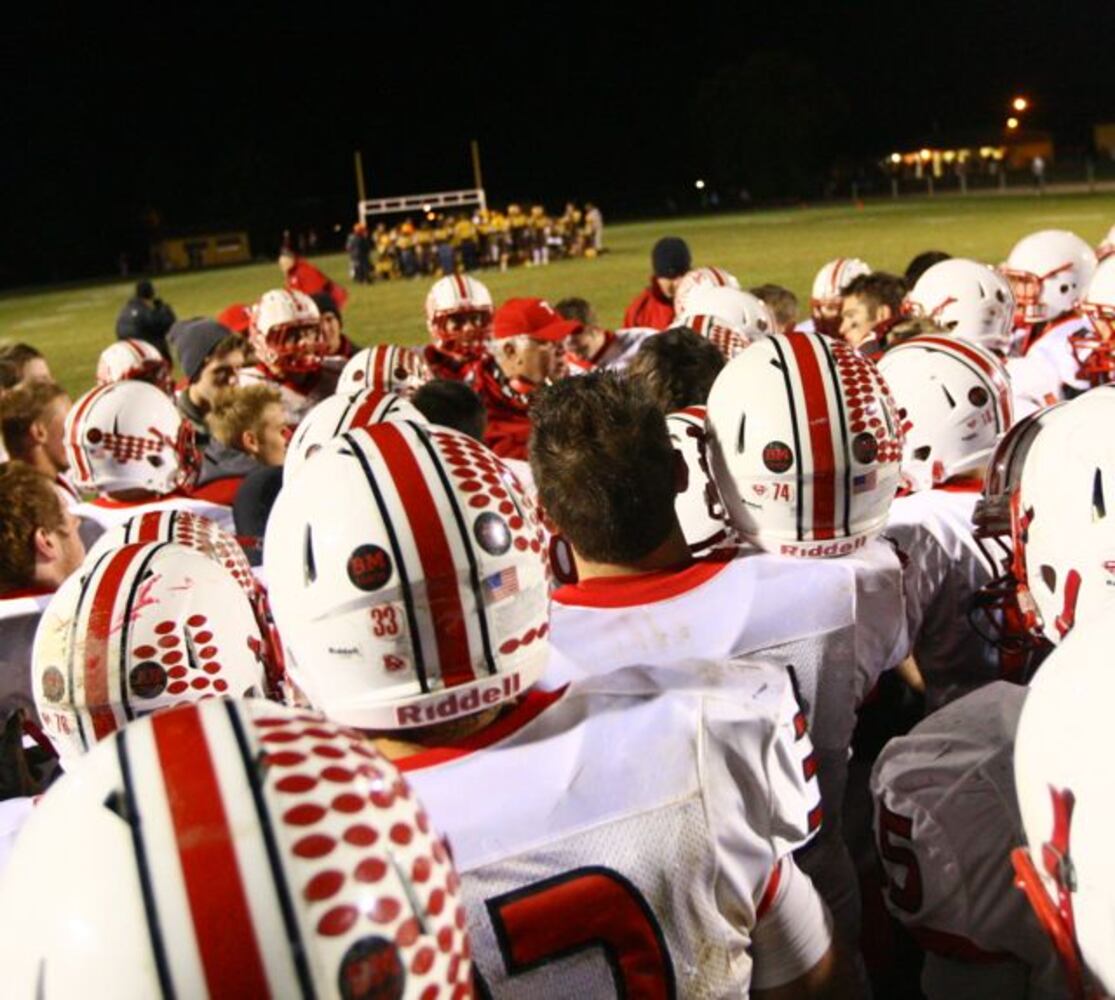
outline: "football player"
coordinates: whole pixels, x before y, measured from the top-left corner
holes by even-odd
[[[256,364],[240,369],[239,380],[243,385],[263,383],[274,385],[280,391],[286,423],[293,430],[313,405],[334,391],[341,365],[326,365],[327,345],[321,326],[319,310],[311,298],[302,292],[280,289],[266,292],[253,309],[249,341],[256,355]]]
[[[857,277],[872,273],[869,265],[857,258],[837,258],[824,264],[814,277],[810,302],[811,318],[799,324],[796,329],[800,332],[819,332],[834,338],[839,336],[842,319],[843,288]]]
[[[845,342],[873,360],[877,360],[886,345],[890,330],[902,319],[902,306],[906,288],[902,278],[881,271],[856,276],[842,287],[839,335]]]
[[[915,337],[887,351],[877,366],[894,396],[905,435],[902,468],[904,492],[891,506],[886,535],[906,557],[906,610],[914,659],[925,687],[926,711],[931,711],[1002,674],[999,653],[970,622],[969,612],[976,597],[998,575],[999,569],[974,536],[972,518],[984,485],[983,472],[1000,440],[1013,422],[1010,382],[1000,359],[972,342],[945,336]]]
[[[547,577],[542,530],[533,505],[509,470],[487,448],[454,431],[402,422],[349,432],[310,459],[306,473],[283,487],[268,526],[265,566],[292,673],[309,700],[333,720],[374,733],[380,748],[397,761],[452,842],[469,916],[477,972],[492,995],[681,995],[762,996],[766,988],[819,985],[831,975],[832,959],[823,905],[788,853],[808,837],[809,811],[816,802],[803,729],[786,671],[740,665],[732,680],[710,663],[675,672],[633,669],[547,692],[537,688],[547,657]]]
[[[594,310],[584,298],[573,297],[560,300],[553,309],[561,318],[579,323],[581,328],[568,336],[565,343],[565,366],[570,375],[598,369],[624,371],[641,345],[659,331],[649,328],[623,329],[612,331],[598,325]]]
[[[1090,320],[1091,330],[1080,329],[1069,337],[1069,345],[1079,366],[1078,377],[1094,386],[1107,384],[1115,380],[1115,259],[1109,256],[1098,265],[1081,301],[1081,312]]]
[[[53,483],[66,507],[72,510],[82,499],[69,473],[71,462],[64,443],[65,421],[72,407],[70,397],[62,387],[50,381],[33,381],[6,392],[0,399],[0,433],[6,450],[11,459],[28,465]]]
[[[160,353],[156,347],[146,341],[128,338],[116,342],[103,350],[99,356],[96,372],[97,383],[102,384],[130,379],[149,382],[169,394],[172,390],[169,360]]]
[[[493,311],[492,298],[486,286],[475,278],[456,274],[443,277],[432,285],[425,302],[426,325],[432,342],[424,350],[425,364],[433,378],[466,379],[473,368],[485,354],[486,345],[491,336]]]

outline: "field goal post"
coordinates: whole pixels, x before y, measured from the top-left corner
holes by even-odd
[[[358,201],[358,211],[360,222],[366,225],[369,218],[380,215],[400,214],[408,212],[420,212],[424,215],[437,209],[448,208],[459,208],[477,205],[481,211],[486,211],[486,196],[483,187],[478,188],[402,196]]]

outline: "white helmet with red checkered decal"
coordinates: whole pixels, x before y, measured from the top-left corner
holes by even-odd
[[[836,258],[823,265],[815,276],[812,286],[810,305],[815,329],[830,336],[837,336],[839,332],[844,287],[857,277],[871,273],[871,267],[859,258]]]
[[[452,274],[439,279],[431,288],[425,302],[427,329],[436,346],[445,353],[454,357],[464,358],[481,356],[491,335],[494,313],[492,297],[487,287],[481,281],[466,275]]]
[[[1110,709],[1115,699],[1115,675],[1111,668],[1111,651],[1115,636],[1107,619],[1084,624],[1048,657],[1034,679],[1021,714],[1014,749],[1014,776],[1022,822],[1028,844],[1011,852],[1018,884],[1024,890],[1039,921],[1056,948],[1066,974],[1064,997],[1115,996],[1115,854],[1111,849]]]
[[[1000,438],[1013,423],[1013,408],[1010,381],[1005,368],[995,355],[973,343],[942,336],[924,336],[908,340],[887,351],[877,365],[898,404],[905,440],[902,468],[904,480],[915,489],[928,489],[960,475],[982,473]]]
[[[884,527],[898,482],[903,437],[895,405],[875,365],[852,348],[819,334],[777,334],[757,342],[725,366],[714,383],[707,404],[710,454],[714,479],[733,525],[745,538],[766,549],[788,555],[810,557],[840,556],[860,548]]]
[[[1009,352],[1015,305],[1013,293],[1007,280],[993,269],[976,261],[959,258],[953,258],[937,263],[924,272],[906,298],[906,309],[913,314],[926,317],[953,336],[964,339],[1004,356]]]
[[[1018,324],[1032,324],[1056,319],[1076,308],[1097,264],[1095,251],[1082,239],[1070,231],[1046,230],[1027,235],[1014,246],[1001,270],[1011,283],[1015,298]]]
[[[465,913],[450,853],[397,769],[365,739],[310,712],[268,703],[219,700],[166,712],[135,722],[93,750],[53,786],[34,809],[6,870],[0,944],[7,996],[196,997],[455,997],[470,996],[471,968]]]
[[[111,492],[140,489],[163,495],[193,484],[200,466],[200,457],[195,446],[193,425],[182,417],[169,397],[151,385],[132,380],[98,386],[79,398],[66,416],[64,438],[72,478],[78,489]]]
[[[731,530],[710,472],[706,439],[706,407],[694,406],[667,415],[666,419],[671,441],[684,458],[688,473],[687,487],[676,499],[675,510],[689,549],[696,555],[702,555],[729,539]]]
[[[743,335],[749,342],[771,335],[775,330],[775,323],[766,304],[752,294],[735,288],[721,287],[699,287],[689,297],[686,310],[680,313],[679,322],[701,332],[693,320],[698,317],[712,317]]]
[[[548,611],[544,537],[534,505],[513,474],[486,447],[463,434],[444,428],[393,421],[346,433],[324,447],[313,460],[313,472],[285,482],[267,524],[264,561],[272,605],[287,651],[287,670],[315,706],[340,722],[374,730],[424,725],[480,711],[520,695],[540,676],[547,654]]]
[[[675,289],[673,301],[676,316],[686,312],[696,312],[690,305],[690,297],[700,288],[721,288],[740,289],[740,283],[736,277],[724,269],[709,266],[692,269],[682,276]]]
[[[321,328],[320,312],[312,299],[301,291],[283,288],[267,291],[252,308],[249,340],[258,359],[266,365],[286,375],[312,374],[321,368],[328,351],[328,345]]]
[[[1012,531],[1020,604],[1032,613],[1034,625],[1052,642],[1057,643],[1078,623],[1109,619],[1115,606],[1115,442],[1108,431],[1115,421],[1115,389],[1094,390],[1056,408],[1041,423],[1041,429],[1030,445],[1011,505]]]
[[[340,375],[336,391],[339,394],[352,394],[369,388],[409,396],[431,377],[421,352],[409,347],[381,344],[360,350],[349,359]]]
[[[370,388],[351,395],[334,395],[318,403],[300,422],[290,442],[284,464],[284,475],[289,477],[297,473],[312,455],[334,438],[350,429],[371,426],[386,420],[411,420],[426,424],[426,419],[410,401],[394,393]]]
[[[45,730],[65,765],[134,718],[207,696],[222,695],[241,697],[262,694],[266,685],[265,670],[268,645],[246,595],[231,573],[198,551],[171,542],[131,543],[87,562],[55,592],[40,621],[33,646],[32,685],[36,705]]]
[[[99,356],[96,372],[97,383],[102,384],[130,380],[149,382],[165,392],[171,392],[170,364],[153,345],[140,339],[129,338],[117,341],[104,349]]]

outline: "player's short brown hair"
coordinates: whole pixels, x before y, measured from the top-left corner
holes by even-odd
[[[768,283],[750,289],[750,293],[758,298],[768,306],[774,318],[778,328],[778,332],[785,332],[795,324],[798,318],[798,301],[796,296],[791,290],[776,284]]]
[[[268,405],[281,405],[281,396],[278,390],[269,385],[260,384],[232,388],[219,395],[207,419],[214,437],[223,444],[242,451],[243,434],[250,430],[259,433],[264,412]]]
[[[0,398],[0,435],[10,456],[17,459],[25,458],[30,450],[30,431],[32,424],[42,419],[47,408],[57,399],[67,395],[65,390],[55,382],[34,381],[5,392]]]
[[[897,316],[900,312],[906,292],[905,280],[901,277],[884,272],[873,272],[868,274],[858,275],[842,288],[841,293],[843,297],[855,296],[863,298],[873,316],[882,304],[890,307],[893,315]]]
[[[676,493],[676,459],[663,412],[633,382],[609,372],[593,372],[537,390],[531,412],[530,461],[544,511],[578,553],[592,561],[623,565],[633,563],[661,545],[677,523],[674,508]]]
[[[432,423],[455,429],[481,442],[488,423],[487,412],[480,398],[474,390],[465,383],[456,380],[434,379],[422,385],[414,394],[411,401],[423,416]]]
[[[43,475],[24,463],[15,461],[0,464],[0,508],[4,513],[0,521],[0,593],[30,586],[33,581],[35,566],[34,534],[38,528],[55,532],[63,527],[65,519],[61,501],[53,484]]]
[[[645,339],[628,367],[627,375],[645,397],[657,405],[664,414],[705,403],[712,385],[725,363],[725,358],[713,343],[687,327],[676,327]]]
[[[562,299],[555,304],[554,311],[564,319],[578,322],[585,326],[596,325],[596,320],[594,312],[589,302],[583,298],[577,297],[568,297]]]
[[[887,350],[915,337],[935,335],[940,336],[948,333],[930,318],[923,316],[911,316],[902,319],[888,330],[884,344]]]
[[[44,358],[43,354],[35,346],[22,342],[4,344],[0,349],[0,388],[9,388],[16,385],[22,380],[27,363],[32,360]]]

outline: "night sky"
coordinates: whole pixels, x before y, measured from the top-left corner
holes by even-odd
[[[1086,150],[1094,121],[1115,121],[1115,4],[1108,0],[1053,4],[969,3],[774,5],[645,5],[637,15],[606,4],[463,5],[452,14],[432,4],[367,3],[362,22],[324,3],[239,13],[174,5],[126,9],[45,10],[5,24],[5,221],[0,286],[112,273],[119,252],[144,246],[154,210],[164,233],[199,227],[248,228],[257,249],[269,249],[283,227],[351,220],[355,198],[351,151],[361,148],[372,196],[470,186],[468,139],[480,139],[486,186],[493,201],[543,199],[556,209],[569,197],[599,201],[609,218],[660,214],[670,197],[683,208],[695,176],[752,186],[760,198],[814,196],[831,164],[862,162],[899,146],[1000,126],[1010,97],[1021,91],[1035,100],[1031,126],[1052,131],[1059,149]]]

